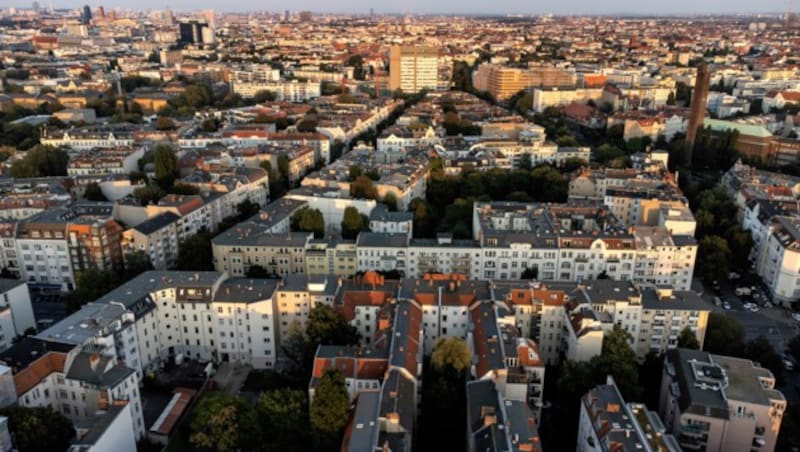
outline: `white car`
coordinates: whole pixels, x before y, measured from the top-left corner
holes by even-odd
[[[759,307],[755,306],[749,309],[749,310],[754,313],[756,313],[760,311]]]
[[[729,303],[725,302],[723,305],[723,308],[726,310],[731,310],[731,305]]]

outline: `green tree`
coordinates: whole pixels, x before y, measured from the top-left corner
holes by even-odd
[[[179,250],[177,262],[175,266],[175,270],[192,271],[213,271],[213,254],[211,244],[212,234],[206,231],[202,231],[186,239],[179,244]]]
[[[383,198],[382,203],[388,207],[389,211],[394,212],[398,210],[398,200],[396,196],[393,192],[387,192]]]
[[[682,348],[693,349],[697,350],[700,349],[700,345],[696,337],[695,333],[691,331],[688,327],[685,327],[680,333],[677,340],[678,347]]]
[[[576,147],[581,146],[577,139],[570,135],[565,135],[560,137],[556,141],[559,147]]]
[[[340,447],[343,430],[349,420],[350,410],[350,399],[343,376],[336,370],[327,370],[319,380],[314,390],[314,395],[310,410],[310,418],[315,446],[315,450],[334,450]]]
[[[448,337],[438,339],[431,358],[431,363],[437,370],[442,371],[449,368],[458,373],[462,373],[468,369],[471,363],[471,355],[465,341],[457,337]]]
[[[275,101],[277,97],[275,92],[266,90],[260,90],[255,93],[253,99],[256,103],[260,103],[269,102]]]
[[[26,152],[23,158],[14,162],[10,169],[11,176],[17,178],[43,177],[62,176],[67,175],[67,166],[69,162],[69,157],[66,151],[60,149],[56,149],[49,146],[37,145]]]
[[[423,198],[414,198],[409,205],[409,210],[413,215],[412,226],[414,238],[423,238],[432,237],[435,231],[436,225],[436,221],[431,210],[430,205]]]
[[[607,144],[603,144],[594,150],[593,154],[594,160],[601,164],[605,164],[611,161],[626,156],[625,152],[618,148],[614,146]]]
[[[261,279],[268,278],[271,276],[267,270],[263,266],[257,265],[252,265],[247,268],[246,277],[249,278]]]
[[[203,121],[200,126],[201,130],[205,132],[216,132],[220,125],[220,121],[215,118],[208,118]]]
[[[38,452],[61,451],[68,449],[71,441],[76,434],[71,421],[60,413],[48,407],[40,407],[32,408],[21,406],[12,406],[0,410],[0,415],[8,417],[8,426],[17,450],[24,452]]]
[[[157,185],[153,184],[149,184],[135,189],[132,196],[139,202],[141,206],[146,206],[152,203],[153,204],[157,203],[166,193]]]
[[[118,275],[113,271],[109,270],[89,269],[77,274],[75,282],[76,286],[75,290],[71,293],[68,302],[68,307],[70,311],[75,311],[83,305],[89,302],[94,301],[119,286],[120,282]]]
[[[727,241],[722,237],[714,235],[711,235],[701,238],[698,249],[698,266],[701,273],[707,283],[716,280],[721,280],[727,277],[729,270],[729,263],[732,257]]]
[[[199,193],[199,189],[195,186],[188,184],[183,183],[179,183],[172,186],[167,190],[171,194],[184,195],[196,195]]]
[[[357,330],[347,322],[343,316],[332,308],[326,305],[318,305],[309,312],[308,322],[305,333],[305,341],[314,349],[319,345],[348,345],[357,344],[359,337]]]
[[[289,175],[290,169],[290,162],[288,156],[284,153],[282,153],[278,156],[277,161],[278,171],[281,177],[288,181],[290,174]]]
[[[107,199],[99,186],[96,182],[90,182],[86,187],[84,192],[84,196],[87,200],[94,201],[107,201]]]
[[[364,175],[356,177],[355,181],[350,184],[350,193],[353,198],[366,199],[377,199],[378,197],[377,189],[374,187],[372,179]]]
[[[253,202],[249,199],[245,199],[236,206],[239,220],[243,221],[255,215],[260,211],[261,207],[257,204]]]
[[[351,165],[348,170],[348,180],[351,182],[355,181],[363,173],[361,167],[357,165]]]
[[[533,167],[531,155],[529,153],[525,153],[520,156],[519,163],[518,165],[520,169],[530,171]]]
[[[313,232],[315,238],[323,238],[325,234],[325,222],[322,214],[318,209],[314,209],[306,206],[294,213],[290,219],[291,227],[291,231],[302,232]]]
[[[708,352],[727,356],[742,357],[745,351],[744,330],[740,324],[734,319],[723,314],[715,313],[712,312],[709,316],[704,341],[704,350]]]
[[[307,434],[309,426],[307,391],[284,388],[266,391],[262,394],[257,403],[256,410],[261,432],[262,450],[271,450],[293,452],[305,451],[310,449],[310,442]]]
[[[166,145],[158,145],[153,152],[155,171],[155,178],[159,185],[163,189],[167,189],[172,186],[179,175],[179,165],[177,157],[173,148]]]
[[[601,354],[592,358],[590,362],[595,376],[595,381],[600,382],[604,381],[607,375],[612,375],[624,397],[633,400],[639,399],[642,394],[638,379],[638,369],[635,353],[630,344],[633,340],[632,336],[619,325],[615,325],[611,331],[604,335]]]
[[[368,230],[369,222],[354,206],[349,206],[345,209],[341,226],[341,231],[343,239],[355,239],[361,231]]]
[[[255,413],[251,405],[244,400],[223,392],[211,392],[203,395],[194,410],[189,425],[191,433],[189,440],[195,447],[221,452],[250,449],[257,446],[257,439]]]
[[[159,116],[155,122],[155,126],[156,130],[162,131],[175,130],[176,126],[173,120],[169,118],[163,116]]]
[[[125,267],[124,278],[126,281],[131,279],[146,271],[149,271],[154,269],[149,256],[144,251],[139,250],[131,252],[125,254]]]
[[[783,382],[783,373],[784,369],[782,359],[770,342],[765,336],[761,335],[746,344],[744,354],[746,358],[759,363],[765,368],[771,371],[776,378],[779,387]]]

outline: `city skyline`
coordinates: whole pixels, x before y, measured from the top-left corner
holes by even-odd
[[[101,5],[107,8],[163,9],[167,7],[173,10],[217,9],[221,11],[270,11],[275,12],[307,10],[324,13],[368,13],[372,10],[377,14],[415,13],[420,14],[458,14],[483,15],[528,14],[584,15],[697,15],[720,14],[772,14],[786,11],[787,3],[782,0],[773,0],[755,3],[742,0],[724,2],[716,0],[698,3],[687,0],[680,0],[661,5],[645,4],[628,0],[614,0],[588,5],[584,2],[573,0],[539,2],[535,5],[523,5],[511,0],[502,0],[493,3],[490,11],[485,3],[474,0],[461,1],[456,6],[443,0],[426,1],[418,0],[406,1],[399,5],[380,4],[370,0],[351,0],[336,3],[334,8],[330,2],[319,0],[309,0],[297,1],[279,0],[266,5],[248,0],[226,2],[224,10],[220,9],[219,3],[208,0],[193,1],[185,0],[174,0],[166,4],[155,0],[143,0],[133,5],[126,1],[89,2],[74,0],[63,2],[54,2],[54,8],[79,8],[86,4],[94,8]],[[29,7],[19,3],[17,7]]]

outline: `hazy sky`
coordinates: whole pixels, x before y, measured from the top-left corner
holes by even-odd
[[[282,11],[286,9],[293,11],[306,10],[328,12],[350,12],[367,13],[371,7],[378,13],[390,12],[399,13],[448,13],[491,14],[524,13],[585,14],[682,14],[776,12],[786,11],[788,0],[567,0],[406,0],[392,1],[360,0],[232,0],[122,0],[52,0],[56,8],[81,6],[87,3],[93,7],[102,5],[108,9],[115,7],[145,9],[151,8],[162,9],[167,6],[174,10],[183,10],[212,8],[217,10],[238,11],[263,10],[268,11]],[[20,0],[0,0],[0,6],[12,4],[22,5]],[[38,0],[42,6],[48,5],[48,0]],[[29,6],[33,0],[24,5]]]

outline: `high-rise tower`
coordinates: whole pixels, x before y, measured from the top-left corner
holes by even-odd
[[[692,96],[689,122],[685,141],[686,159],[685,163],[691,167],[692,155],[694,149],[698,128],[702,127],[707,109],[707,100],[709,91],[710,79],[710,72],[705,62],[701,62],[698,68]]]

